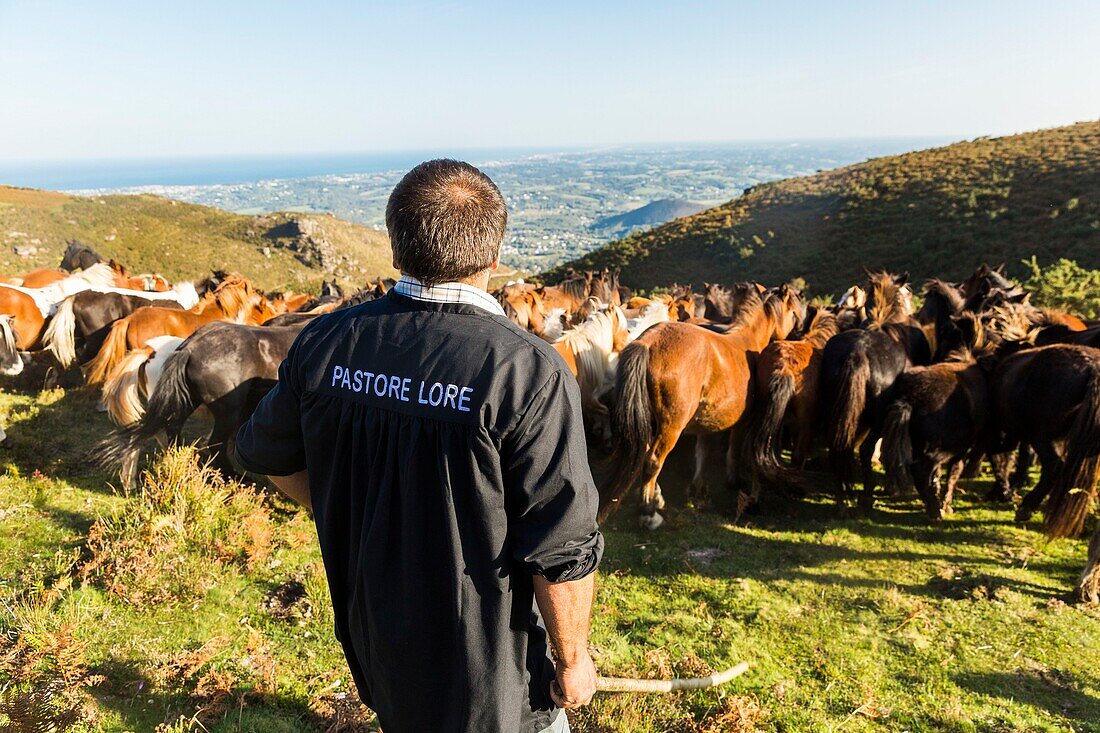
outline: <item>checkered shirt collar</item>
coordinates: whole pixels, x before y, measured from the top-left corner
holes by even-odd
[[[505,312],[495,298],[480,288],[457,282],[449,282],[431,286],[427,286],[411,275],[402,275],[394,287],[395,291],[403,296],[426,302],[437,303],[450,303],[470,305],[495,315],[506,316]]]

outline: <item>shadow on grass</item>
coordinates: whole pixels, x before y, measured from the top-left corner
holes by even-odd
[[[1091,724],[1090,730],[1100,730],[1100,698],[1081,691],[1081,681],[1070,673],[1055,669],[1040,668],[1033,671],[966,673],[955,676],[954,681],[958,686],[975,693],[1008,701],[1027,704],[1056,716]]]
[[[101,681],[89,690],[101,708],[117,714],[126,730],[153,730],[157,725],[192,718],[202,724],[195,730],[222,731],[260,731],[365,733],[379,731],[370,711],[360,705],[353,692],[341,698],[330,694],[314,706],[293,696],[263,691],[238,681],[232,674],[201,674],[196,670],[181,668],[172,671],[192,676],[178,693],[157,691],[155,682],[140,670],[143,662],[111,658],[91,668],[90,672],[101,677]]]

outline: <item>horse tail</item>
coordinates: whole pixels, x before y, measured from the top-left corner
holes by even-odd
[[[186,352],[175,352],[166,363],[162,375],[149,397],[145,412],[136,422],[125,424],[113,430],[92,451],[91,458],[94,463],[104,469],[112,470],[122,468],[125,476],[128,467],[133,468],[143,445],[164,429],[173,437],[194,410],[194,401],[187,381],[187,369],[190,355]]]
[[[770,375],[762,409],[758,410],[751,427],[749,440],[750,450],[749,459],[754,479],[761,479],[768,484],[782,484],[802,485],[803,479],[799,472],[783,465],[778,456],[778,443],[779,435],[788,406],[794,395],[794,376],[775,371]]]
[[[1049,537],[1054,538],[1078,535],[1082,529],[1096,492],[1096,485],[1100,469],[1100,368],[1093,368],[1087,385],[1084,399],[1067,437],[1065,462],[1053,486],[1044,518],[1044,530]]]
[[[911,430],[912,405],[904,399],[898,399],[890,407],[886,417],[881,454],[888,484],[899,489],[907,488],[913,484],[910,466],[913,461]]]
[[[43,342],[45,349],[51,352],[63,368],[69,368],[76,360],[75,332],[76,328],[74,306],[74,296],[64,299],[53,316],[43,335]]]
[[[97,354],[87,367],[85,376],[87,385],[104,384],[115,367],[128,353],[127,340],[129,317],[118,320],[112,325],[109,333]]]
[[[12,316],[0,314],[0,374],[8,376],[15,376],[23,372],[24,364],[18,348],[18,336],[14,328]]]
[[[830,447],[837,452],[851,451],[855,446],[858,435],[860,421],[865,408],[867,384],[870,376],[870,364],[864,351],[855,351],[846,359],[840,373],[829,429]]]
[[[629,491],[641,469],[647,451],[653,440],[653,425],[648,384],[650,349],[646,343],[632,342],[620,354],[616,373],[615,402],[611,414],[613,447],[612,460],[614,464],[611,475],[605,485],[598,517],[603,522],[614,510],[625,493]]]
[[[107,411],[115,423],[121,425],[129,425],[140,419],[144,413],[143,399],[147,392],[144,382],[143,368],[154,352],[151,347],[146,346],[131,351],[123,358],[109,376],[103,387],[103,401],[107,407]]]

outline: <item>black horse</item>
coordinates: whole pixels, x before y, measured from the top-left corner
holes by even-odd
[[[86,269],[105,260],[89,246],[77,240],[68,240],[66,249],[60,263],[60,268],[68,272]]]
[[[826,421],[825,430],[831,464],[836,477],[836,494],[840,503],[854,483],[853,453],[858,445],[864,491],[860,498],[860,505],[867,510],[873,505],[874,483],[872,461],[875,444],[881,435],[885,413],[891,401],[891,390],[897,378],[907,367],[931,363],[931,348],[920,324],[911,318],[910,297],[906,288],[908,273],[896,277],[886,273],[877,273],[870,276],[867,306],[868,321],[863,328],[841,332],[828,341],[823,352],[821,383],[823,400],[820,416]]]
[[[996,364],[996,346],[987,340],[984,328],[976,316],[969,314],[953,318],[949,329],[958,331],[957,346],[947,354],[944,361],[924,367],[915,367],[899,374],[892,391],[895,398],[886,415],[882,452],[888,483],[899,488],[914,483],[931,521],[938,522],[949,513],[956,484],[964,468],[964,457],[976,447],[983,451],[989,446],[988,429],[991,413],[988,382],[990,373]],[[941,490],[940,475],[945,465],[948,469],[946,484]]]
[[[1052,537],[1071,536],[1081,531],[1094,495],[1100,467],[1100,350],[1078,345],[1053,345],[1032,349],[1025,349],[1004,358],[993,374],[991,385],[996,423],[1001,431],[1002,448],[1008,452],[1018,443],[1030,445],[1038,456],[1041,466],[1040,482],[1024,498],[1017,512],[1017,521],[1027,521],[1049,495],[1044,522],[1046,532]]]
[[[279,327],[251,326],[222,322],[207,324],[186,339],[168,359],[151,395],[144,416],[133,424],[115,429],[96,448],[92,458],[103,467],[119,467],[124,485],[129,487],[136,476],[137,460],[145,443],[162,431],[166,433],[169,443],[176,443],[187,420],[198,407],[205,405],[213,415],[214,423],[204,445],[205,458],[228,477],[237,476],[227,450],[238,428],[251,414],[258,402],[278,381],[278,368],[296,337],[308,323],[308,319],[296,324]]]

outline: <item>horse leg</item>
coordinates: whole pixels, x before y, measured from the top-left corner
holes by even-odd
[[[1013,449],[999,453],[992,453],[988,456],[993,471],[994,483],[985,496],[987,500],[997,502],[1012,502],[1013,494],[1010,483],[1010,479],[1016,460],[1016,453]]]
[[[1011,487],[1017,490],[1021,490],[1027,487],[1030,483],[1030,470],[1034,464],[1035,453],[1026,443],[1021,443],[1019,449],[1015,466],[1011,479]]]
[[[873,460],[878,440],[878,434],[871,432],[859,446],[859,455],[862,474],[863,491],[859,498],[859,508],[865,511],[869,511],[873,508],[875,487],[876,483],[873,468]]]
[[[940,469],[939,464],[922,455],[914,461],[911,468],[915,486],[925,507],[926,514],[931,522],[940,522],[942,518],[938,497],[937,486]]]
[[[698,434],[696,438],[694,453],[694,470],[687,494],[689,499],[702,499],[706,497],[708,489],[705,476],[707,459],[710,451],[710,443],[713,437],[709,434]]]
[[[970,479],[977,478],[980,473],[982,460],[985,456],[983,452],[979,449],[975,448],[969,452],[965,462],[962,477]]]
[[[671,426],[665,426],[658,435],[642,469],[643,491],[640,522],[645,529],[656,530],[665,520],[659,512],[665,506],[663,496],[657,480],[667,458],[680,436],[682,428]]]
[[[952,502],[956,487],[967,466],[967,462],[960,458],[956,458],[949,466],[945,489],[940,500],[941,515],[946,516],[953,514]]]
[[[1016,522],[1027,522],[1042,503],[1049,493],[1056,478],[1061,473],[1063,460],[1052,443],[1042,443],[1035,446],[1035,450],[1040,462],[1041,470],[1039,482],[1030,492],[1026,494],[1017,510],[1015,518]]]
[[[1094,532],[1089,544],[1087,563],[1078,583],[1077,593],[1082,602],[1095,604],[1100,602],[1100,527]]]

